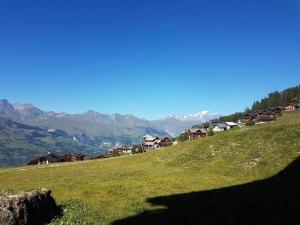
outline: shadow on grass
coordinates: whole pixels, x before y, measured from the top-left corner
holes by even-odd
[[[276,175],[268,179],[231,187],[212,190],[152,198],[146,201],[154,205],[165,206],[165,209],[149,210],[135,216],[130,217],[113,222],[113,225],[208,225],[296,225],[300,225],[300,157],[282,171]]]

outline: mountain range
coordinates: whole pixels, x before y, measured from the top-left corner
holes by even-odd
[[[2,99],[0,102],[0,116],[2,123],[2,134],[6,129],[6,137],[0,135],[0,153],[8,150],[7,143],[15,139],[14,133],[24,134],[25,135],[22,139],[22,143],[26,143],[26,138],[36,141],[32,143],[35,147],[31,149],[43,149],[44,152],[52,150],[70,152],[70,148],[59,149],[57,144],[56,135],[60,138],[59,142],[63,142],[65,147],[67,143],[71,146],[76,146],[75,149],[81,149],[81,152],[91,151],[96,153],[105,151],[114,146],[118,145],[140,143],[143,136],[147,134],[155,136],[168,136],[175,137],[182,131],[196,124],[218,117],[219,115],[210,113],[206,111],[192,115],[182,116],[172,115],[165,118],[150,121],[136,117],[132,115],[122,115],[115,113],[110,115],[104,114],[90,110],[80,114],[57,113],[52,111],[46,112],[31,104],[10,103],[7,99]],[[49,142],[41,144],[41,140],[37,141],[39,135],[42,135],[44,139],[51,140],[55,147],[50,146]],[[15,124],[11,126],[5,125],[10,123],[6,121]],[[26,127],[31,129],[20,129],[20,127]],[[28,158],[23,157],[22,163]],[[41,134],[36,135],[37,130]],[[35,153],[41,154],[40,150]],[[30,134],[28,137],[28,130],[30,130]],[[30,137],[32,134],[34,138]]]

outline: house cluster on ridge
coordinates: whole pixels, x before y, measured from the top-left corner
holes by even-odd
[[[142,140],[141,144],[139,145],[124,145],[120,147],[110,149],[108,152],[108,157],[112,157],[129,154],[130,155],[132,154],[145,152],[147,151],[160,149],[162,147],[168,146],[172,144],[172,142],[170,138],[169,137],[165,137],[161,138],[154,136],[156,137],[149,135],[145,135]]]
[[[296,100],[294,100],[290,103],[285,106],[285,111],[295,111],[300,109],[300,100],[294,99]]]
[[[218,123],[214,126],[212,130],[214,131],[212,132],[219,132],[231,129],[238,126],[238,124],[234,122],[227,122],[223,123],[221,122],[219,123]]]
[[[285,106],[280,106],[272,107],[266,110],[259,110],[255,112],[251,113],[246,113],[239,119],[239,123],[246,123],[250,121],[257,122],[257,123],[262,122],[266,122],[271,121],[282,115],[282,112],[286,112],[295,111],[300,109],[300,100],[295,99],[290,103]]]
[[[194,126],[190,129],[185,130],[183,133],[184,133],[188,136],[189,140],[189,141],[199,139],[201,139],[209,135],[208,134],[209,129],[212,129],[213,132],[219,132],[231,129],[238,126],[238,124],[233,122],[224,122],[224,123],[216,119],[214,120],[212,120],[208,123],[203,124]]]
[[[239,123],[245,123],[250,121],[259,122],[264,122],[271,121],[282,115],[282,113],[286,107],[280,106],[276,107],[270,108],[266,110],[259,110],[253,113],[246,113],[239,119]]]
[[[125,145],[115,148],[113,148],[108,151],[108,157],[112,157],[125,154],[132,154],[133,146],[131,145]]]
[[[37,158],[29,162],[28,165],[39,165],[56,163],[65,162],[79,161],[83,161],[86,156],[87,155],[79,154],[65,154],[61,155],[49,152],[48,154]]]

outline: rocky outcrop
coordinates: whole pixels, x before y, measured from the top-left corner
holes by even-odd
[[[0,198],[0,225],[40,225],[45,224],[49,222],[54,218],[61,214],[61,210],[57,205],[54,199],[51,195],[51,190],[43,189],[40,191],[24,192],[17,195],[5,195]]]

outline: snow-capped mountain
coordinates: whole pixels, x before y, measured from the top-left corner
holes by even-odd
[[[208,111],[202,111],[194,114],[184,115],[171,115],[166,118],[173,118],[182,121],[186,122],[187,121],[188,121],[206,122],[212,119],[214,119],[220,117],[220,115],[215,113],[212,113]]]
[[[164,131],[175,137],[179,135],[182,131],[191,127],[198,124],[210,121],[210,120],[215,119],[220,117],[220,115],[215,113],[212,113],[208,111],[201,111],[201,112],[193,114],[185,115],[171,115],[161,119],[152,121],[153,124],[156,128]]]

